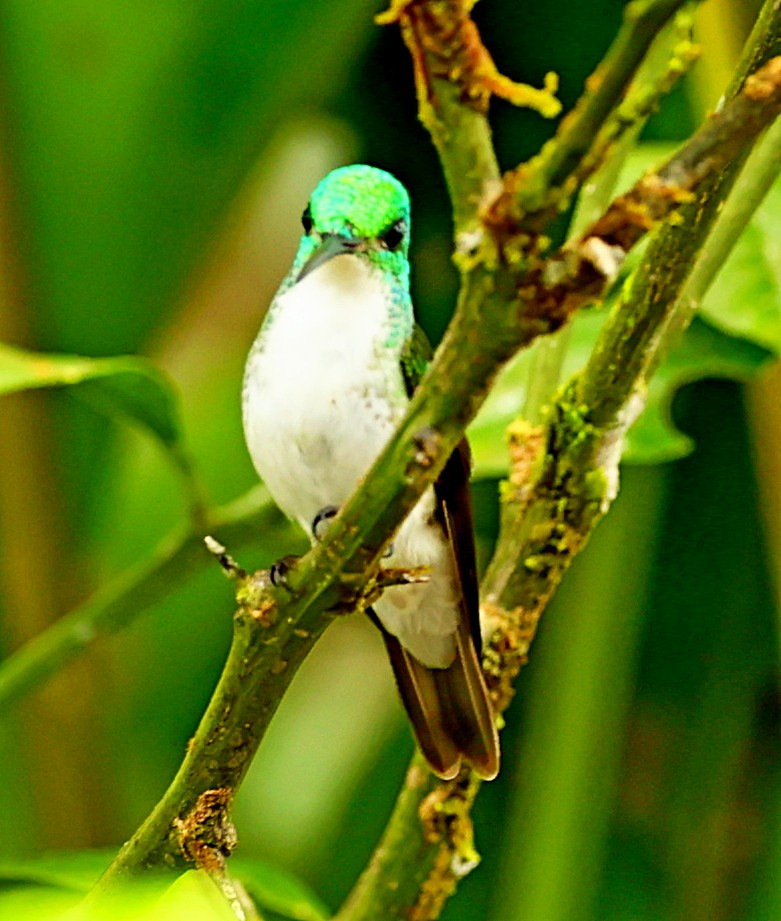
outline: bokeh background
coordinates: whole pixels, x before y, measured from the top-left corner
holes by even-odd
[[[225,503],[257,483],[241,436],[239,394],[243,362],[263,311],[292,258],[308,193],[327,170],[355,160],[383,166],[407,184],[413,199],[413,288],[421,323],[435,342],[447,323],[455,292],[447,197],[435,154],[417,118],[409,58],[396,31],[372,23],[382,4],[360,0],[320,3],[308,0],[0,0],[0,340],[33,349],[96,356],[137,353],[149,356],[178,386],[188,444],[211,499]],[[710,379],[679,389],[672,408],[676,425],[693,440],[689,456],[671,462],[625,464],[621,495],[547,613],[503,732],[504,773],[481,794],[474,818],[482,866],[464,882],[444,917],[498,921],[756,921],[781,917],[781,870],[778,605],[781,570],[781,376],[765,359],[750,383]],[[167,785],[216,681],[230,638],[233,598],[217,567],[206,562],[184,585],[115,637],[101,642],[0,716],[0,863],[66,850],[116,846],[132,833]],[[164,452],[145,435],[97,414],[66,389],[0,397],[0,653],[9,654],[148,553],[186,514],[182,487]],[[336,909],[366,861],[389,813],[412,747],[379,640],[369,624],[354,618],[335,623],[297,676],[235,805],[242,857],[285,867]],[[553,0],[545,5],[486,0],[474,10],[485,40],[504,73],[539,86],[548,69],[559,72],[564,106],[571,106],[618,27],[624,5],[616,0]],[[697,15],[704,57],[647,127],[646,138],[666,142],[685,137],[724,89],[759,4],[749,0],[709,0]],[[500,161],[506,168],[533,154],[554,126],[496,100],[491,111]],[[302,546],[301,536],[281,526],[240,552],[244,566],[262,566]],[[484,475],[475,485],[480,548],[486,558],[497,526],[497,481]]]

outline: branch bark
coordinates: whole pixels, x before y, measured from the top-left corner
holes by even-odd
[[[510,436],[512,466],[496,553],[483,583],[484,613],[496,626],[486,650],[484,665],[498,709],[501,713],[512,698],[514,677],[525,662],[541,614],[567,568],[616,496],[622,436],[641,407],[643,386],[670,342],[670,332],[678,333],[692,316],[692,300],[699,300],[714,273],[712,261],[704,271],[696,259],[753,141],[734,121],[728,133],[736,145],[731,162],[700,185],[679,222],[663,226],[652,243],[628,295],[615,307],[588,366],[563,389],[544,425],[533,426],[519,419]],[[448,785],[422,776],[423,763],[416,754],[391,819],[369,865],[339,913],[338,921],[365,921],[383,918],[435,919],[465,870],[474,863],[469,811],[479,789],[480,779],[465,771]],[[767,80],[778,81],[778,59],[770,61],[758,81],[743,81],[748,71],[778,52],[780,19],[776,5],[767,3],[736,80],[737,104],[734,113],[751,104],[758,85],[766,98]],[[733,117],[731,112],[717,126],[707,125],[686,151],[674,156],[662,170],[663,174],[679,177],[701,170],[691,151],[711,149],[709,138],[716,138]],[[758,201],[757,187],[768,188],[779,147],[763,157],[741,194]],[[736,238],[739,225],[721,230],[720,253]],[[751,213],[744,209],[724,216],[747,221]],[[779,145],[778,131],[767,141]],[[659,265],[670,266],[660,280]],[[595,234],[594,226],[582,239]]]

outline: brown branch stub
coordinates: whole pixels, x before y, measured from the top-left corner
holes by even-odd
[[[398,23],[412,56],[419,102],[435,103],[432,80],[440,79],[458,86],[462,103],[474,108],[482,114],[486,113],[492,96],[498,96],[518,106],[533,108],[545,117],[552,118],[559,114],[562,105],[555,96],[558,86],[557,74],[546,74],[544,87],[540,89],[514,81],[499,72],[490,54],[482,42],[479,32],[470,15],[475,0],[392,0],[390,8],[375,18],[379,24]]]
[[[174,819],[174,825],[180,850],[185,859],[211,874],[223,872],[228,858],[236,847],[238,841],[235,827],[231,821],[229,813],[234,791],[229,788],[219,788],[204,791],[198,798],[194,808],[182,819]]]
[[[231,579],[244,579],[247,575],[246,571],[242,568],[228,552],[224,545],[208,534],[204,539],[204,543],[207,549],[215,558],[223,570],[226,576]]]

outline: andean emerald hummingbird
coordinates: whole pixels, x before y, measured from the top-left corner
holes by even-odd
[[[425,367],[427,342],[414,320],[409,285],[409,198],[404,186],[388,173],[363,164],[336,169],[319,182],[302,217],[304,231],[292,267],[274,298],[247,361],[243,392],[243,418],[246,441],[255,466],[277,504],[316,541],[328,519],[349,497],[390,438]],[[396,533],[383,565],[406,568],[427,567],[428,582],[387,588],[373,606],[373,617],[383,634],[401,697],[424,755],[437,775],[450,779],[458,773],[462,759],[487,779],[498,772],[499,750],[494,717],[479,662],[480,636],[474,542],[468,485],[469,451],[464,440],[448,461],[436,484],[425,493]]]

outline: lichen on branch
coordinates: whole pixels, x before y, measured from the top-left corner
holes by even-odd
[[[437,107],[437,81],[443,81],[458,89],[461,103],[486,115],[492,95],[504,99],[519,107],[531,108],[547,118],[554,118],[561,112],[561,104],[555,95],[558,88],[558,76],[548,72],[542,89],[514,81],[499,72],[470,15],[476,0],[436,0],[430,3],[419,0],[392,0],[390,8],[375,18],[380,25],[398,24],[412,56],[415,79],[421,111],[427,106]]]

